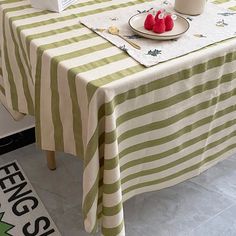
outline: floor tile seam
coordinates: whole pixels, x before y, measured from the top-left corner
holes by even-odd
[[[219,194],[224,197],[228,199],[229,200],[234,201],[232,202],[236,203],[236,197],[234,197],[223,192],[208,188],[205,186],[199,183],[194,182],[191,178],[190,180],[187,180],[190,182],[198,186],[199,186],[204,189],[211,192]]]
[[[70,169],[66,167],[68,166],[64,163],[66,162],[63,158],[62,163],[62,164],[67,173],[67,175],[68,173],[70,177],[71,176],[74,180],[74,178],[78,179],[74,181],[76,182],[81,182],[82,180],[80,177],[79,179],[77,175],[77,177],[69,170]]]
[[[61,199],[63,200],[67,200],[65,198],[56,192],[48,190],[48,189],[43,188],[40,186],[35,182],[34,181],[30,181],[30,182],[34,188],[37,188],[44,191],[56,196]],[[36,190],[35,190],[38,195],[39,195]]]
[[[236,203],[234,203],[232,204],[219,212],[215,215],[209,218],[205,221],[200,224],[196,227],[193,228],[190,232],[192,233],[198,229],[199,228],[203,226],[204,225],[205,225],[220,215],[224,212],[233,207],[236,206]]]

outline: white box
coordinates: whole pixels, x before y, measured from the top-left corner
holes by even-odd
[[[31,1],[31,5],[35,8],[46,10],[52,10],[50,11],[60,12],[67,8],[69,6],[77,0],[29,0]]]

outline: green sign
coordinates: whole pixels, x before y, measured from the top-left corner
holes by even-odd
[[[0,215],[0,235],[3,236],[13,236],[7,232],[12,229],[14,226],[8,223],[3,221],[4,212],[1,212]]]

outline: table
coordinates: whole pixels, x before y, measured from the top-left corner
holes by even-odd
[[[26,114],[34,115],[36,120],[36,135],[38,145],[42,150],[61,151],[80,157],[84,163],[83,182],[83,213],[86,232],[95,232],[100,224],[102,228],[102,235],[125,235],[123,208],[124,201],[138,194],[171,186],[197,175],[232,154],[236,151],[235,131],[236,123],[236,107],[235,103],[236,85],[236,39],[228,40],[174,60],[169,61],[147,69],[139,64],[122,51],[78,23],[79,17],[116,8],[124,8],[130,5],[141,3],[145,0],[81,0],[61,14],[32,9],[27,0],[0,0],[1,69],[1,84],[0,89],[7,101],[10,109]],[[236,9],[234,1],[223,1],[219,0],[215,3]]]

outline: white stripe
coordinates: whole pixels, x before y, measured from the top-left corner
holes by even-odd
[[[82,29],[77,29],[72,31],[59,34],[57,34],[43,38],[35,39],[31,41],[31,45],[33,43],[37,45],[38,47],[41,46],[51,44],[62,41],[63,40],[70,39],[74,37],[82,36],[83,35],[89,34],[92,32],[85,28],[80,28]],[[60,49],[64,49],[60,47],[59,53],[57,50],[57,53],[55,52],[56,55],[61,55],[65,53]],[[76,42],[74,42],[69,45],[69,48],[67,44],[67,46],[69,50],[69,52],[74,51],[70,47],[71,46],[74,44],[76,44]],[[66,44],[65,46],[62,47],[66,47]],[[52,49],[51,49],[52,51],[54,50]],[[101,38],[100,40],[102,41]],[[97,38],[99,38],[98,36]],[[58,51],[58,48],[57,49]]]
[[[123,142],[119,143],[119,152],[123,151],[124,149],[136,144],[140,143],[140,140],[144,141],[149,139],[150,136],[154,139],[160,138],[168,134],[173,133],[184,127],[212,114],[212,112],[216,112],[224,108],[224,104],[230,102],[227,100],[223,104],[219,103],[217,105],[217,111],[215,106],[212,106],[207,109],[199,111],[191,116],[186,117],[182,119],[176,123],[174,123],[170,126],[137,135],[124,140]],[[152,122],[154,117],[160,117],[159,119],[155,118],[155,122],[156,121],[164,120],[181,112],[183,107],[185,111],[185,109],[190,108],[202,102],[210,100],[212,95],[218,95],[214,92],[218,90],[212,89],[214,90],[207,91],[195,96],[190,100],[196,102],[192,104],[188,99],[180,103],[173,106],[169,107],[165,110],[161,110],[157,112],[148,114],[144,116],[140,116],[127,122],[124,123],[121,130],[118,126],[119,133],[118,131],[116,135],[120,135],[131,128],[141,127],[138,125],[140,124],[141,126]],[[116,141],[110,144],[105,144],[106,153],[108,153],[108,156],[106,156],[106,159],[110,159],[117,155],[118,149],[114,147],[117,145]],[[222,86],[222,94],[224,88],[228,90],[223,92],[231,91],[231,86],[232,82],[230,82],[220,86]],[[136,119],[141,122],[142,117],[142,123],[140,122],[136,123]],[[234,83],[236,86],[236,79]],[[171,112],[174,111],[174,114]]]
[[[219,162],[225,159],[234,154],[236,149],[231,149],[233,150],[228,151],[218,158],[208,163],[207,163],[199,169],[197,169],[180,176],[173,179],[159,184],[153,185],[149,185],[149,186],[133,190],[123,195],[123,200],[124,202],[133,197],[142,193],[153,191],[156,191],[161,189],[170,187],[175,185],[179,183],[189,179],[193,177],[198,175],[204,171],[210,168]]]
[[[71,120],[73,120],[72,107],[72,105],[70,95],[70,90],[68,82],[69,81],[64,79],[67,77],[67,71],[64,66],[60,63],[58,67],[58,74],[57,72],[58,80],[58,84],[62,85],[58,87],[58,93],[60,94],[59,99],[60,118],[62,123],[63,129],[63,130],[64,152],[74,154],[76,153],[75,146],[75,141],[73,133],[73,123],[71,123]]]
[[[146,133],[142,133],[138,135],[130,137],[131,138],[126,139],[121,143],[119,145],[119,151],[121,152],[127,148],[140,143],[140,140],[144,141],[149,140],[152,136],[152,140],[161,138],[174,133],[186,127],[186,126],[194,124],[196,122],[209,116],[209,114],[213,114],[219,111],[219,109],[224,109],[225,107],[219,103],[215,106],[213,106],[206,110],[200,112],[200,111],[177,122],[171,125],[170,126],[155,130],[150,131]],[[214,124],[218,122],[218,121],[222,119],[226,119],[225,116],[213,122]],[[227,117],[229,116],[230,117],[233,112],[229,115],[227,115]],[[209,127],[209,123],[205,125]],[[233,101],[231,104],[233,105]],[[150,119],[147,121],[151,121]],[[191,133],[194,132],[193,130]],[[207,113],[210,112],[212,113]]]
[[[216,141],[220,134],[225,131],[226,133],[226,130],[217,133],[217,135],[212,135],[207,141],[206,139],[194,144],[187,148],[183,149],[178,153],[174,154],[162,159],[159,159],[157,154],[157,158],[156,161],[145,163],[131,167],[123,171],[122,172],[122,178],[124,178],[129,175],[143,170],[146,170],[159,167],[175,161],[179,159],[184,156],[188,155],[194,151],[199,149],[214,141]],[[189,140],[190,138],[189,139],[190,134],[186,134],[183,138],[179,140],[179,143],[176,143],[176,140],[168,143],[169,147],[169,149],[166,148],[166,151],[170,150],[170,147],[173,148],[177,145],[185,142]],[[201,134],[205,133],[207,129],[209,129],[208,125],[207,125],[198,130],[197,128],[196,132],[191,133],[191,138],[194,137],[200,136]],[[225,124],[224,123],[223,118],[217,125]],[[233,113],[233,115],[227,119],[233,118],[235,117],[235,113]],[[159,153],[163,151],[160,146],[158,154]],[[228,129],[232,130],[232,128],[228,128]],[[138,158],[135,159],[138,160]],[[171,145],[176,145],[174,146]]]
[[[40,113],[41,125],[40,129],[41,129],[42,144],[44,148],[44,150],[55,150],[54,132],[51,132],[55,129],[54,128],[52,120],[51,104],[51,100],[50,69],[50,63],[51,59],[45,52],[42,57],[44,62],[43,64],[42,62],[41,73],[40,83],[41,82],[40,88],[41,86],[40,103]]]
[[[97,202],[98,198],[96,193],[96,196],[92,206],[87,215],[86,219],[84,221],[85,230],[88,232],[92,232],[93,229],[95,225],[96,221],[97,206]]]
[[[28,111],[26,103],[26,98],[25,98],[23,86],[22,79],[20,72],[15,55],[14,56],[15,51],[15,47],[13,42],[12,39],[9,27],[9,22],[6,21],[5,24],[5,30],[6,38],[7,42],[4,43],[7,45],[7,49],[9,57],[10,66],[14,76],[14,83],[15,81],[18,97],[18,105],[19,111],[23,113],[27,113]],[[7,70],[6,69],[3,63],[3,70]],[[5,45],[2,46],[5,47]]]
[[[157,152],[156,147],[150,147],[150,148],[142,150],[140,150],[138,156],[137,154],[135,155],[131,153],[125,156],[127,157],[120,159],[120,165],[122,166],[131,161],[141,158],[141,157],[154,155],[159,152]],[[199,136],[204,133],[208,131],[208,130],[218,126],[218,122],[224,122],[221,120],[226,120],[226,116],[228,119],[228,115],[227,115],[214,121],[214,126],[209,127],[204,130],[204,127],[208,125],[208,126],[211,124],[208,124],[197,129],[191,132],[191,137],[193,138]],[[161,145],[161,147],[158,147],[161,149],[159,153],[162,152],[166,151],[173,147],[178,146],[176,145],[175,144],[176,140],[174,140],[167,143]],[[234,105],[234,98],[229,99],[231,100],[229,103],[228,99],[225,104],[227,103],[228,102],[227,106],[230,106],[230,104]],[[232,112],[229,116],[230,117],[235,114]],[[182,143],[184,140],[184,135],[181,139]],[[188,139],[187,136],[185,139],[189,140]],[[224,105],[224,104],[222,104],[222,108]],[[206,115],[208,114],[206,111]],[[201,132],[201,133],[198,132],[202,131]],[[168,135],[168,133],[165,134]],[[187,135],[186,133],[185,137]]]
[[[110,216],[104,216],[103,214],[103,227],[110,229],[108,228],[114,228],[118,226],[122,223],[123,219],[123,209],[121,209],[116,215]]]
[[[225,47],[229,45],[224,43],[222,48],[221,44],[216,48],[214,47],[209,47],[209,49],[204,49],[204,50],[209,50],[208,54],[215,54],[211,56],[213,57],[205,58],[205,54],[201,55],[200,52],[195,52],[196,54],[195,60],[190,59],[188,55],[184,57],[179,60],[174,60],[159,64],[158,68],[154,67],[148,68],[141,72],[134,74],[136,75],[125,77],[120,80],[108,84],[102,87],[104,88],[109,87],[110,90],[114,90],[114,95],[110,94],[110,102],[116,94],[120,94],[134,88],[149,82],[155,81],[159,78],[163,78],[171,74],[168,68],[172,68],[171,75],[181,70],[178,68],[186,68],[186,63],[191,68],[195,65],[197,65],[207,61],[210,59],[226,55],[226,53],[231,52],[231,49],[234,44],[229,42],[231,45],[231,47]],[[117,114],[121,114],[128,111],[127,109],[130,108],[133,110],[134,103],[135,104],[135,108],[142,107],[143,103],[150,98],[151,93],[158,93],[155,91],[144,95],[124,102],[121,106],[116,106]],[[219,75],[219,70],[223,70],[221,67],[217,67],[205,72],[206,74],[207,81],[216,79]],[[188,84],[201,84],[198,82],[202,82],[203,75],[202,73],[192,77],[188,79]],[[90,124],[89,137],[91,137],[97,127],[97,123],[94,119]],[[175,90],[172,90],[171,93],[165,91],[169,88],[163,88],[163,94],[165,94],[165,98],[173,96],[175,94],[178,94],[178,91],[175,93]],[[229,71],[233,71],[230,68],[235,68],[235,62],[227,64],[224,65],[224,71],[228,72],[228,67],[229,65]],[[90,111],[94,110],[94,102],[97,106],[96,93],[90,103]],[[182,81],[184,82],[179,82],[181,86],[171,85],[176,89],[184,87],[182,87],[186,81]],[[111,118],[107,116],[105,121],[109,124]],[[114,129],[114,126],[111,125],[110,131]],[[207,76],[212,73],[212,78]],[[119,62],[123,64],[123,61]],[[215,72],[218,75],[214,75]],[[214,48],[215,51],[211,50]],[[127,105],[130,103],[131,105]],[[220,48],[220,50],[217,49]],[[217,51],[217,53],[214,52]],[[126,82],[129,81],[129,83]]]
[[[104,176],[103,183],[106,184],[111,184],[117,182],[119,179],[120,181],[120,167],[118,164],[116,167],[110,170],[104,170],[104,174],[103,178]]]
[[[83,175],[83,179],[87,182],[83,181],[83,196],[85,199],[85,197],[93,186],[97,177],[97,176],[99,172],[99,162],[98,158],[92,158],[90,162],[88,164],[84,170]],[[96,152],[94,156],[97,157],[98,157],[98,153]],[[84,199],[82,200],[84,201]]]
[[[32,17],[30,19],[30,23],[45,21],[52,19],[56,19],[55,20],[62,17],[70,16],[73,14],[77,14],[99,9],[115,5],[119,5],[128,1],[126,0],[119,0],[119,1],[99,2],[96,4],[79,7],[72,9],[68,9],[65,11],[58,13],[54,12],[45,14],[43,15]],[[29,19],[25,19],[18,20],[14,23],[16,23],[18,27],[18,25],[25,25],[29,23]],[[34,9],[30,9],[30,11],[37,12],[40,10]],[[46,26],[49,27],[53,27],[54,23],[51,24]],[[23,13],[22,16],[25,13],[23,9],[21,12]],[[79,22],[79,20],[77,17],[77,21]],[[66,26],[66,21],[64,21],[64,22]],[[86,2],[90,2],[92,1],[88,1]]]
[[[122,195],[120,189],[114,193],[109,194],[103,193],[103,202],[102,202],[105,207],[112,207],[118,204],[122,201]]]
[[[122,189],[123,191],[129,187],[140,183],[144,183],[149,181],[151,180],[155,180],[169,176],[195,164],[199,162],[204,160],[206,157],[214,154],[218,152],[220,149],[234,143],[235,137],[232,137],[232,138],[228,140],[222,144],[217,146],[212,149],[207,150],[203,155],[199,155],[185,162],[168,169],[164,171],[144,176],[141,176],[137,178],[133,179],[130,180],[125,183],[122,184]],[[219,137],[223,137],[229,134],[234,131],[236,126],[234,126],[226,130],[224,130],[219,133],[218,132]]]
[[[108,57],[107,55],[112,56],[118,55],[120,52],[121,54],[120,50],[115,47],[110,47],[112,48],[108,48],[98,51],[100,52],[92,52],[92,51],[87,54],[67,60],[63,61],[63,63],[64,67],[68,69],[68,70],[72,68],[91,63],[98,60],[104,59]],[[87,40],[83,43],[85,43],[88,48],[88,40]],[[97,40],[95,39],[91,39],[91,41]]]

